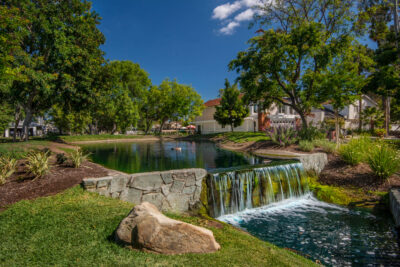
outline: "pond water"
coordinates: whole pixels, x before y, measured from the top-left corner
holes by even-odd
[[[235,166],[248,165],[252,165],[262,163],[262,159],[252,155],[233,152],[218,148],[213,142],[201,141],[192,142],[188,141],[171,141],[169,142],[149,142],[127,143],[99,143],[82,145],[85,151],[90,152],[92,161],[108,168],[117,170],[128,173],[134,173],[189,168],[204,168],[208,170],[219,168],[227,168]],[[180,151],[173,148],[181,147]]]
[[[222,216],[218,219],[240,227],[260,238],[281,247],[293,249],[314,260],[318,260],[323,264],[329,266],[400,266],[399,246],[392,219],[390,214],[374,215],[370,213],[357,210],[351,210],[319,201],[309,194],[300,198],[287,200],[259,208],[251,209],[234,214]]]

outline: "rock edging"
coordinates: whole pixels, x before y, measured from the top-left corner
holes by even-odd
[[[96,192],[102,195],[115,198],[135,204],[139,204],[143,202],[150,202],[162,211],[185,212],[189,210],[199,202],[202,188],[202,179],[207,175],[207,171],[203,169],[183,169],[181,170],[175,170],[159,172],[137,173],[139,174],[110,176],[99,178],[88,178],[83,180],[83,187],[90,192]]]
[[[390,210],[393,216],[395,223],[396,227],[399,228],[400,226],[400,190],[399,188],[395,188],[390,190],[389,194]]]

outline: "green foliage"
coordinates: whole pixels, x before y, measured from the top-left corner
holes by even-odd
[[[66,157],[64,153],[58,153],[56,156],[56,160],[57,164],[61,164],[60,165],[65,163],[66,162],[68,158]]]
[[[300,140],[299,143],[299,148],[301,151],[310,152],[313,150],[314,150],[314,146],[313,142],[305,140]]]
[[[384,123],[384,116],[383,111],[375,107],[366,107],[362,112],[361,117],[364,123],[369,123],[371,132],[376,127],[382,127]]]
[[[26,166],[30,174],[33,174],[35,179],[43,177],[46,173],[48,173],[50,169],[49,162],[50,153],[49,152],[33,151],[28,153],[27,160],[28,161]]]
[[[291,127],[287,127],[279,126],[280,127],[273,128],[268,131],[267,132],[267,136],[269,136],[272,142],[280,146],[285,147],[295,143],[297,140],[297,135],[296,131],[292,128]]]
[[[304,128],[308,127],[306,117],[313,107],[317,107],[325,101],[327,96],[320,92],[324,81],[330,78],[326,70],[342,53],[351,43],[351,37],[352,1],[348,0],[330,1],[319,3],[312,1],[293,0],[295,1],[275,1],[261,5],[261,12],[257,15],[258,21],[269,26],[268,31],[260,30],[261,34],[249,40],[250,47],[245,51],[238,53],[237,58],[231,62],[229,66],[231,70],[236,70],[239,74],[239,80],[247,102],[259,103],[262,107],[269,107],[273,102],[290,106],[300,115]],[[329,20],[326,20],[325,14],[329,14]]]
[[[82,149],[79,148],[79,149],[71,151],[72,152],[68,153],[70,159],[73,167],[75,168],[79,168],[84,161],[88,158],[90,154],[85,154]]]
[[[105,266],[224,266],[230,265],[245,266],[317,266],[313,262],[291,252],[254,237],[225,223],[221,223],[221,228],[212,226],[216,224],[204,218],[184,215],[166,214],[171,218],[206,228],[213,232],[217,242],[221,245],[221,250],[216,253],[206,254],[164,255],[133,250],[121,247],[110,239],[121,221],[131,211],[133,204],[87,192],[78,186],[59,194],[30,201],[24,200],[13,205],[0,213],[0,235],[2,239],[0,243],[0,262],[5,266],[45,266],[49,265],[64,266],[91,266],[101,264]]]
[[[233,132],[235,127],[242,125],[244,118],[248,116],[249,112],[248,108],[244,105],[240,97],[240,93],[235,83],[232,87],[227,79],[225,81],[225,88],[221,92],[221,100],[220,105],[216,106],[216,111],[214,114],[214,118],[221,126],[230,125],[231,127],[231,131]]]
[[[267,141],[271,139],[267,136],[266,136],[264,132],[227,132],[225,133],[221,133],[216,136],[219,138],[223,138],[231,142],[240,143],[250,142]]]
[[[312,126],[307,127],[309,128],[303,128],[298,131],[298,136],[300,140],[304,140],[311,141],[318,139],[322,139],[326,137],[326,133],[322,131],[316,127]]]
[[[384,180],[388,178],[396,172],[400,170],[400,157],[399,152],[387,144],[382,142],[379,142],[373,147],[369,151],[367,162],[370,167],[373,171],[376,176],[381,179]]]
[[[379,128],[374,130],[374,135],[379,136],[377,137],[383,138],[386,134],[386,130],[383,128]]]
[[[315,146],[322,148],[323,151],[327,153],[331,154],[336,152],[336,143],[330,142],[329,140],[325,139],[318,139],[313,142]]]
[[[341,145],[339,149],[339,154],[343,160],[347,163],[352,165],[356,165],[360,163],[361,162],[365,162],[372,145],[372,142],[370,138],[361,136],[361,137],[352,139],[346,144]]]
[[[13,158],[6,156],[0,156],[0,185],[4,184],[5,183],[7,178],[8,178],[14,173],[16,169],[17,161],[15,158]]]

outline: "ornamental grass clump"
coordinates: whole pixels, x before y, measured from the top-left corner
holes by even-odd
[[[349,164],[354,166],[355,165],[359,164],[361,162],[366,162],[367,160],[369,151],[373,145],[373,143],[369,137],[361,136],[362,137],[352,139],[346,144],[342,145],[339,149],[339,154],[344,161]]]
[[[398,151],[389,145],[382,142],[377,142],[375,146],[370,150],[369,155],[367,159],[368,164],[374,173],[377,177],[383,180],[387,179],[395,173],[400,170],[400,156]]]
[[[336,151],[336,143],[329,141],[325,139],[318,139],[314,141],[314,145],[321,148],[324,152],[331,154],[335,153]]]
[[[84,154],[84,152],[80,148],[76,150],[71,151],[73,152],[68,153],[70,159],[72,164],[72,167],[77,168],[79,168],[84,161],[88,158],[90,154]]]
[[[6,181],[6,179],[10,177],[15,171],[16,169],[17,161],[16,159],[5,156],[1,157],[0,158],[0,185],[3,185]]]
[[[301,140],[300,142],[299,140],[299,149],[302,151],[309,152],[313,150],[314,150],[314,146],[313,142],[305,140]]]
[[[293,128],[280,126],[278,127],[270,129],[272,130],[267,131],[267,136],[269,136],[272,142],[280,146],[285,147],[295,143],[297,140],[297,134],[296,132]]]
[[[49,164],[50,152],[48,151],[44,152],[40,151],[36,152],[30,152],[26,158],[28,162],[26,166],[27,166],[28,170],[29,173],[34,175],[34,179],[43,177],[43,176],[49,172],[50,168]]]

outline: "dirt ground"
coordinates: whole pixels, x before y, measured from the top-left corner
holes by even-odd
[[[69,164],[60,165],[56,164],[55,153],[60,153],[64,152],[60,148],[68,145],[56,144],[52,144],[48,147],[54,152],[50,160],[50,172],[41,178],[33,179],[32,175],[28,174],[26,171],[25,163],[22,159],[18,163],[17,171],[9,178],[7,179],[5,184],[0,187],[0,211],[6,208],[6,206],[24,199],[34,199],[38,197],[42,197],[56,194],[81,183],[84,178],[95,177],[101,177],[116,173],[97,164],[89,162],[84,162],[80,168],[73,168],[67,165]],[[68,146],[68,148],[73,148],[72,146]]]

